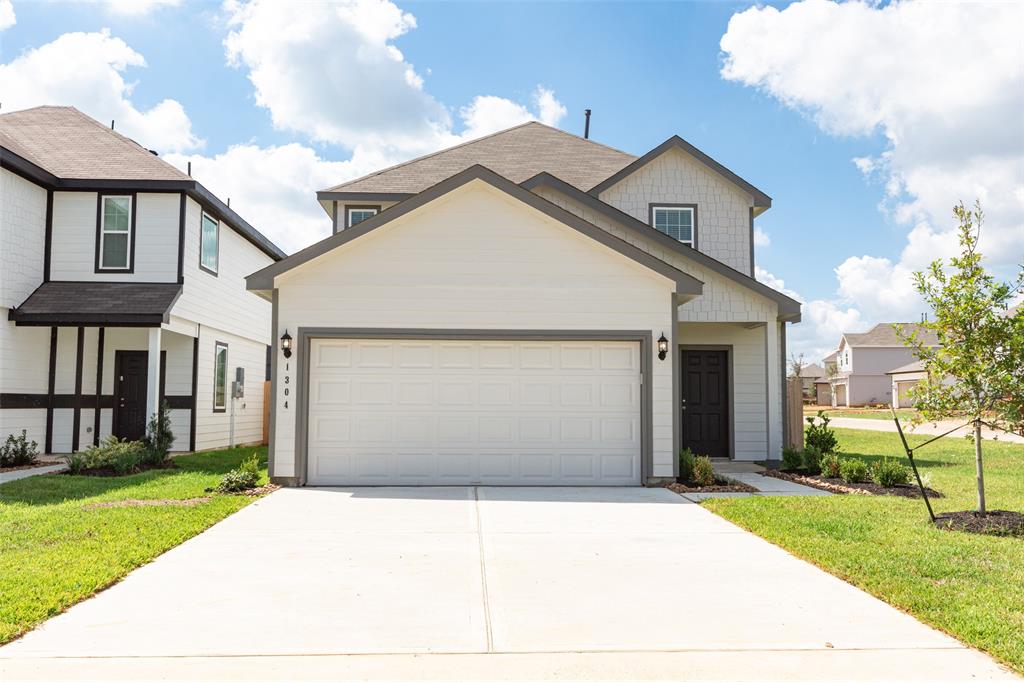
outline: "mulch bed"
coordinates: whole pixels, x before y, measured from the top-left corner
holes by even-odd
[[[114,508],[155,506],[162,507],[168,506],[183,507],[192,507],[208,501],[212,498],[210,496],[202,497],[182,499],[130,499],[107,502],[94,503],[85,506],[86,509]]]
[[[30,464],[8,467],[0,467],[0,473],[4,473],[28,469],[50,466],[58,464],[61,462],[49,461],[40,461]]]
[[[1024,536],[1024,514],[1017,512],[1002,510],[994,510],[982,516],[974,511],[965,511],[942,513],[936,515],[936,526],[941,529],[991,535],[1010,536]]]
[[[103,477],[118,477],[131,475],[151,470],[157,470],[174,469],[178,467],[173,461],[167,460],[167,461],[155,464],[150,463],[139,465],[132,470],[127,472],[121,472],[109,467],[83,470],[73,474],[69,469],[61,473],[65,475],[73,475]]]
[[[243,491],[239,493],[248,496],[261,496],[278,490],[281,486],[271,483],[266,484],[266,485]]]
[[[716,484],[709,486],[697,486],[689,485],[678,480],[675,482],[665,484],[664,487],[678,494],[690,493],[731,492],[757,492],[757,488],[738,482],[731,482],[720,479],[716,479]]]
[[[814,475],[800,474],[775,470],[764,470],[762,475],[781,479],[838,494],[883,495],[890,495],[916,499],[920,494],[920,489],[915,485],[899,485],[892,487],[886,487],[873,483],[850,483],[838,478],[830,478],[820,475]],[[939,498],[944,497],[941,493],[931,488],[926,488],[926,492],[929,498]]]

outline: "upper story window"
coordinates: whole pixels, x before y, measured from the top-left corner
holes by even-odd
[[[132,229],[132,196],[101,195],[100,218],[98,246],[97,270],[131,271]]]
[[[696,247],[697,240],[696,229],[696,205],[651,205],[651,224],[655,229],[683,243]]]
[[[213,274],[217,274],[219,262],[219,222],[204,212],[202,215],[201,236],[200,263],[201,268]]]
[[[350,227],[375,216],[381,209],[377,206],[359,206],[353,207],[351,206],[346,208],[346,219],[345,226]]]

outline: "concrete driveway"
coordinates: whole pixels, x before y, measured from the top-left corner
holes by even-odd
[[[988,658],[664,489],[369,488],[365,489],[283,489],[259,501],[137,571],[118,584],[0,650],[0,679],[539,679],[1016,679]]]

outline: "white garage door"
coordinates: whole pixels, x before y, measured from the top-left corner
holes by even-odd
[[[634,342],[315,339],[311,341],[309,365],[308,484],[313,485],[633,485],[640,484],[641,416],[639,344]]]

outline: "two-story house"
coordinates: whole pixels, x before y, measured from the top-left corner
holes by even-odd
[[[835,352],[836,372],[834,376],[827,377],[831,387],[831,402],[834,407],[848,407],[883,404],[888,405],[893,403],[893,379],[889,372],[913,363],[916,359],[911,348],[907,347],[900,338],[896,330],[899,325],[907,334],[916,331],[920,339],[927,345],[937,345],[937,337],[934,332],[914,323],[879,323],[865,333],[844,333]]]
[[[170,405],[175,450],[197,450],[262,440],[263,391],[271,330],[271,306],[245,290],[244,276],[283,258],[283,253],[205,187],[140,145],[70,107],[45,107],[0,114],[0,439],[24,429],[48,453],[76,452],[110,434],[129,439],[138,439],[162,400]]]
[[[351,484],[638,485],[677,475],[679,449],[741,460],[778,459],[783,445],[786,324],[800,320],[800,304],[754,279],[753,220],[772,205],[768,196],[677,136],[639,157],[536,123],[528,123],[319,192],[317,198],[334,223],[334,235],[248,277],[248,287],[273,303],[276,346],[272,361],[271,476],[286,484],[347,485]]]

